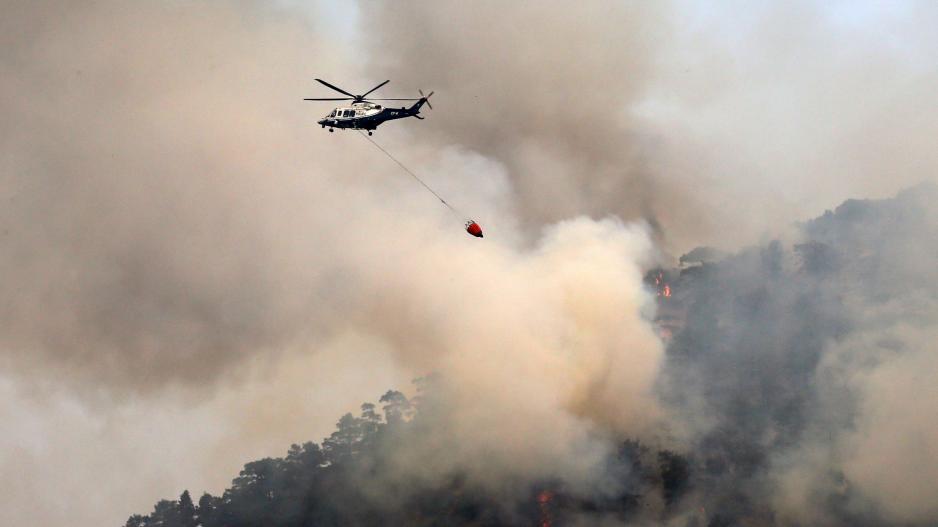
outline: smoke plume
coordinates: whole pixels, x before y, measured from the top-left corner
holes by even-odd
[[[850,201],[801,227],[802,241],[789,247],[777,241],[739,253],[722,261],[686,269],[674,288],[678,296],[666,300],[686,308],[685,324],[670,343],[660,389],[688,440],[688,450],[699,464],[695,497],[688,500],[725,522],[756,521],[760,524],[870,525],[927,524],[936,518],[930,495],[917,491],[938,484],[930,464],[935,422],[922,406],[935,403],[935,392],[925,380],[934,369],[934,346],[929,337],[938,325],[933,257],[938,223],[932,206],[938,187],[923,184],[886,201]]]
[[[482,483],[495,482],[502,466],[518,477],[535,470],[584,474],[607,447],[592,435],[609,429],[635,433],[658,418],[650,392],[662,350],[643,317],[654,310],[639,277],[654,254],[645,224],[577,218],[548,227],[535,245],[522,249],[505,165],[457,143],[421,160],[431,182],[484,219],[495,237],[482,245],[459,232],[461,224],[356,136],[323,136],[309,126],[323,109],[302,105],[314,70],[357,83],[363,72],[347,66],[346,55],[300,13],[249,3],[197,5],[171,2],[145,5],[99,2],[61,6],[42,2],[17,4],[2,24],[8,42],[3,55],[4,251],[0,257],[5,326],[0,337],[6,394],[18,401],[5,409],[18,433],[10,435],[2,466],[29,482],[5,495],[28,502],[44,492],[80,496],[93,466],[106,466],[100,488],[115,501],[106,506],[4,507],[9,523],[112,523],[191,480],[218,489],[244,458],[279,450],[280,444],[326,431],[333,419],[323,408],[344,409],[382,387],[402,385],[414,376],[437,371],[447,380],[455,414],[449,440],[464,447],[451,461],[469,467],[491,449],[500,453],[472,475]],[[63,469],[76,478],[58,478]]]
[[[284,2],[13,2],[0,19],[0,265],[3,446],[0,524],[113,524],[184,487],[219,491],[244,460],[280,452],[287,443],[325,436],[337,415],[379,392],[429,373],[439,374],[446,408],[430,444],[402,447],[397,471],[433,478],[460,467],[479,485],[503,490],[507,482],[563,477],[584,493],[608,493],[595,468],[627,437],[734,467],[702,478],[678,507],[735,502],[741,481],[753,488],[735,517],[750,517],[764,508],[792,521],[838,521],[852,517],[924,523],[935,515],[924,491],[935,476],[915,453],[931,448],[928,382],[933,323],[934,206],[905,195],[884,217],[869,219],[861,202],[793,230],[789,225],[849,196],[887,196],[912,181],[935,178],[933,79],[933,8],[899,8],[851,19],[835,8],[758,6],[744,15],[675,4],[455,3],[386,2],[352,8]],[[460,233],[461,223],[355,133],[324,134],[314,122],[331,109],[300,100],[324,95],[314,76],[355,91],[392,79],[382,93],[396,98],[436,90],[428,120],[389,123],[378,130],[377,139],[487,230],[483,242]],[[673,254],[706,242],[733,251],[768,232],[784,241],[727,258],[715,274],[674,293],[690,301],[684,331],[664,348],[654,329],[655,298],[641,276]],[[840,500],[834,513],[818,496]],[[901,448],[908,436],[924,449]]]
[[[434,118],[425,122],[437,144],[459,143],[501,161],[508,167],[523,226],[529,227],[583,213],[645,219],[656,228],[663,248],[678,253],[700,244],[734,247],[759,240],[842,200],[857,196],[884,197],[924,179],[934,180],[938,159],[926,138],[935,135],[935,62],[928,52],[936,43],[930,28],[938,16],[934,9],[918,5],[797,4],[780,7],[769,2],[700,7],[692,2],[640,3],[579,2],[575,10],[562,2],[434,2],[407,1],[372,4],[361,14],[371,73],[411,89],[436,89]]]

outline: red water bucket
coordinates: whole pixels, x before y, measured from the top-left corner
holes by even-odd
[[[466,231],[473,236],[480,238],[484,237],[480,225],[471,220],[467,222]]]

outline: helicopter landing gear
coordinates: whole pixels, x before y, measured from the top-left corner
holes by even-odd
[[[373,132],[372,131],[368,131],[368,135],[371,136],[372,136]]]
[[[329,130],[330,133],[334,132],[334,130],[335,129],[331,128]]]

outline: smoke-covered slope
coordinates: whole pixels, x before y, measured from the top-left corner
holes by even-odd
[[[439,424],[432,388],[411,400],[392,390],[380,398],[381,410],[371,403],[362,404],[360,417],[345,415],[338,421],[336,431],[319,445],[311,442],[292,446],[285,457],[249,462],[220,498],[205,494],[194,504],[187,490],[176,501],[160,500],[149,516],[133,515],[127,522],[127,527],[227,527],[264,525],[284,527],[301,526],[395,525],[410,526],[447,525],[557,525],[578,518],[604,518],[624,520],[641,517],[648,499],[672,505],[685,489],[688,475],[687,460],[672,451],[654,451],[635,441],[622,441],[597,473],[607,490],[588,494],[572,488],[561,478],[530,480],[522,478],[503,482],[512,489],[506,493],[475,484],[459,467],[440,478],[426,479],[417,471],[401,470],[399,457],[404,445],[420,444],[437,434],[431,428]]]
[[[935,338],[938,334],[938,219],[930,206],[938,196],[938,187],[923,184],[884,201],[850,201],[798,227],[802,238],[793,242],[774,241],[727,256],[708,250],[684,259],[685,268],[650,271],[648,283],[659,292],[658,324],[669,344],[656,391],[667,416],[658,445],[596,432],[609,446],[607,457],[590,470],[591,481],[568,484],[562,471],[527,477],[522,470],[500,485],[479,485],[463,476],[470,467],[451,466],[441,479],[439,470],[420,471],[420,465],[441,466],[433,457],[459,451],[460,444],[439,445],[435,428],[447,425],[445,378],[437,379],[412,402],[393,391],[382,397],[383,417],[370,405],[363,405],[361,417],[343,416],[335,433],[319,445],[294,446],[285,458],[250,462],[222,497],[204,496],[196,507],[185,494],[178,502],[161,501],[149,517],[132,516],[129,526],[222,525],[548,525],[649,522],[672,525],[927,525],[938,519],[931,491],[938,483],[933,454],[938,450]]]
[[[938,222],[930,208],[938,193],[933,185],[921,185],[886,201],[850,201],[801,226],[801,243],[785,244],[775,241],[719,261],[685,269],[673,285],[674,295],[662,299],[662,312],[687,313],[669,346],[659,391],[675,412],[674,425],[680,428],[695,459],[694,503],[734,524],[745,518],[759,518],[759,524],[863,525],[934,521],[938,512],[929,496],[914,489],[934,487],[936,471],[907,469],[933,465],[937,420],[921,407],[938,402],[928,377],[936,372],[934,336],[938,327],[936,256],[938,252]],[[922,445],[922,449],[901,448],[907,441]]]

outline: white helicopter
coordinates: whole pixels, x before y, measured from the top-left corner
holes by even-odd
[[[419,115],[420,108],[425,104],[431,109],[428,99],[434,92],[424,96],[422,90],[418,90],[420,98],[365,99],[366,96],[389,82],[386,80],[362,95],[354,95],[321,79],[314,79],[320,83],[347,96],[342,98],[304,98],[308,101],[335,101],[350,100],[354,101],[348,106],[336,108],[328,115],[318,122],[323,128],[329,127],[329,131],[333,132],[334,128],[367,130],[369,136],[381,124],[387,121],[409,117],[424,118]],[[374,103],[373,101],[417,101],[410,107],[391,108]]]

